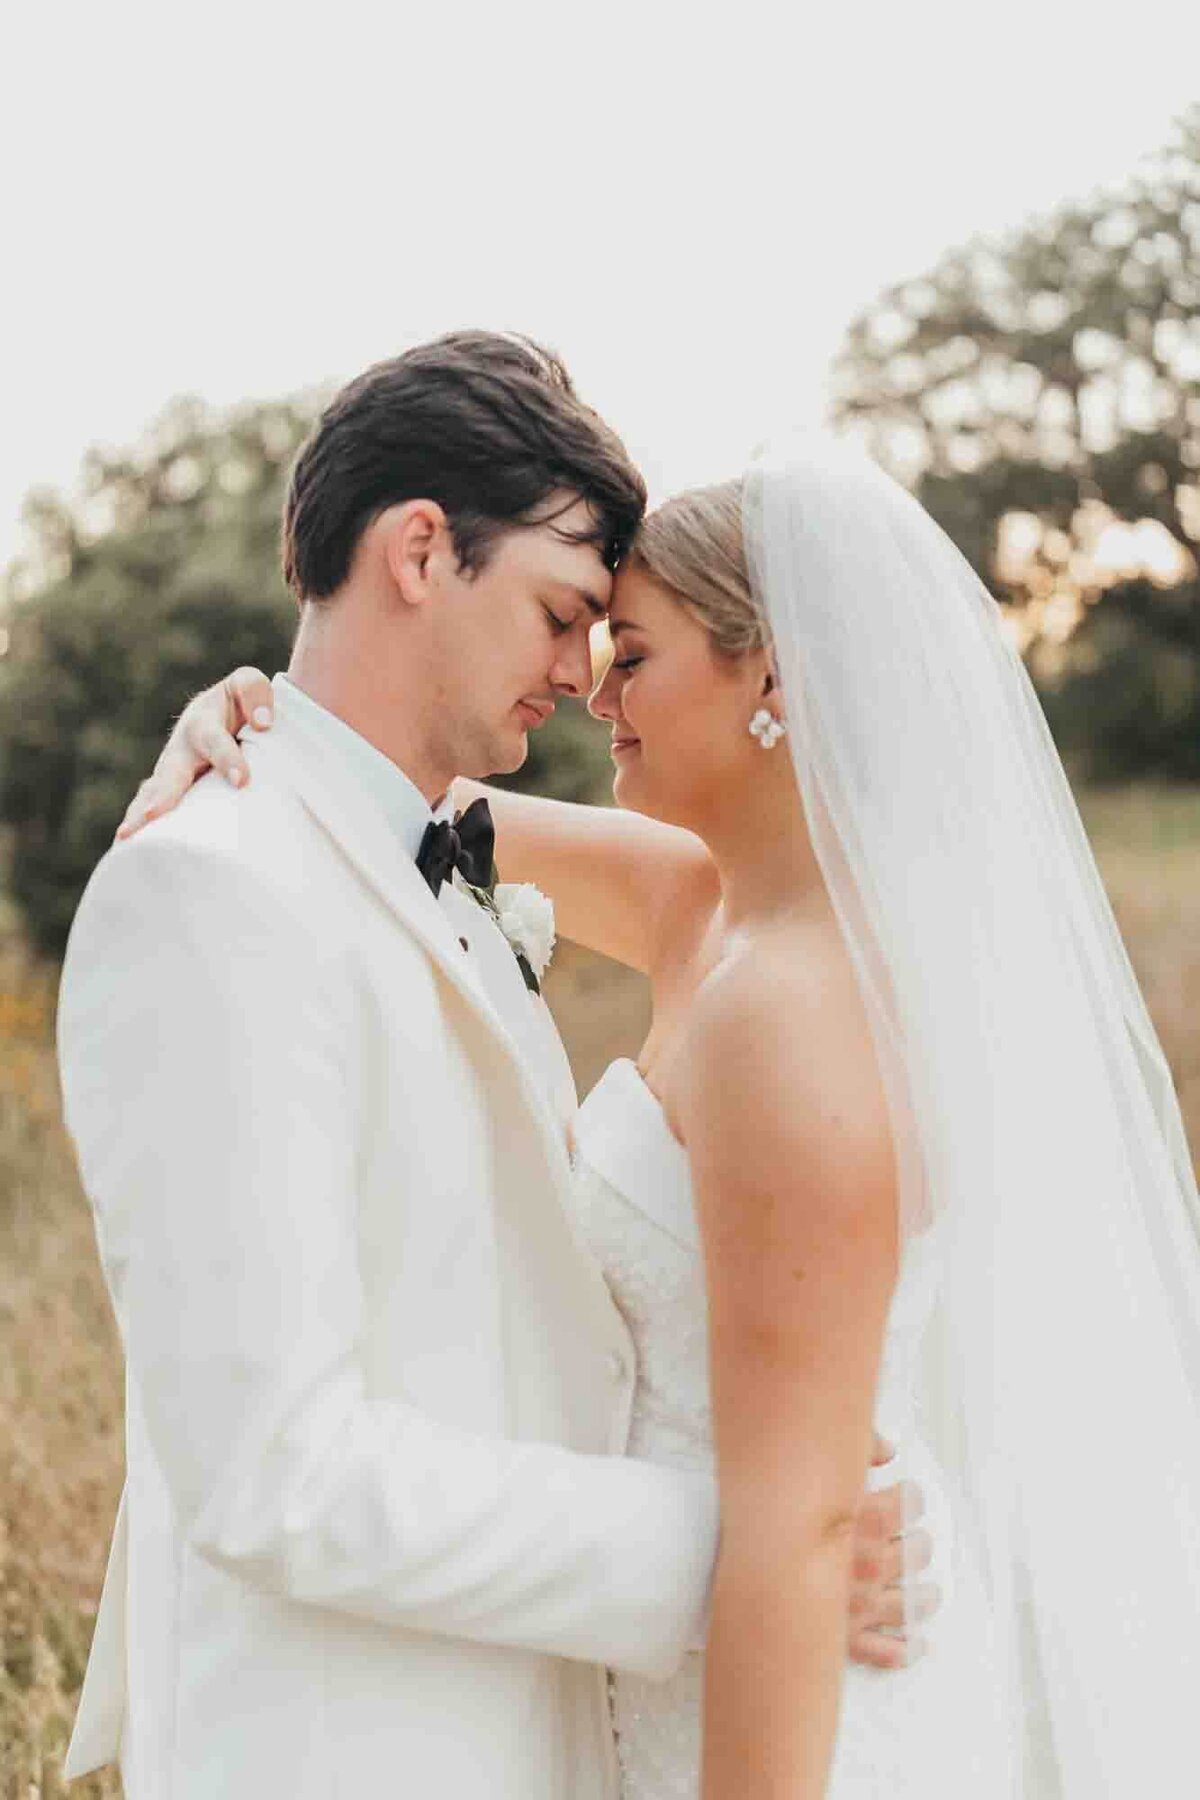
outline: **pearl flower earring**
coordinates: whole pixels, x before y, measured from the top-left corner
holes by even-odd
[[[749,724],[748,730],[764,750],[770,750],[786,732],[786,725],[780,720],[775,718],[767,708],[762,707],[755,712]]]

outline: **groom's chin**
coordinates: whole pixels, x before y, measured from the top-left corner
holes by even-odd
[[[506,760],[503,765],[503,773],[512,773],[520,769],[527,760],[529,752],[529,740],[527,730],[521,729],[509,741]]]
[[[480,765],[479,769],[463,767],[459,773],[470,778],[486,780],[490,775],[507,775],[517,772],[527,760],[529,751],[528,736],[524,731],[514,733],[497,735],[478,759]]]

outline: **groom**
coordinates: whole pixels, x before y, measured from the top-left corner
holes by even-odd
[[[489,852],[430,827],[454,776],[514,770],[557,696],[586,691],[590,633],[645,504],[641,477],[553,360],[525,342],[472,333],[445,338],[369,371],[335,398],[297,462],[286,507],[283,557],[302,615],[289,677],[276,681],[276,729],[247,746],[255,776],[244,796],[201,782],[178,810],[103,859],[80,905],[63,974],[59,1031],[64,1097],[126,1353],[128,1476],[67,1772],[75,1776],[119,1756],[128,1800],[323,1800],[378,1791],[466,1800],[613,1800],[617,1784],[604,1667],[666,1677],[701,1640],[718,1524],[709,1477],[624,1458],[635,1365],[626,1326],[570,1224],[561,1095],[570,1081],[561,1046],[508,945],[484,911],[439,876],[448,855]]]

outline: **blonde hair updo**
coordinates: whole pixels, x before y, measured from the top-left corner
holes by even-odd
[[[766,625],[752,597],[742,532],[742,481],[738,479],[686,491],[666,501],[643,519],[628,558],[673,592],[706,629],[716,651],[734,658],[764,646],[768,640]]]

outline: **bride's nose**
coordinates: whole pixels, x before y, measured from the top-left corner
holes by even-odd
[[[587,703],[589,712],[599,720],[615,721],[620,715],[620,706],[617,692],[618,684],[614,667],[612,662],[597,682],[590,695]]]

